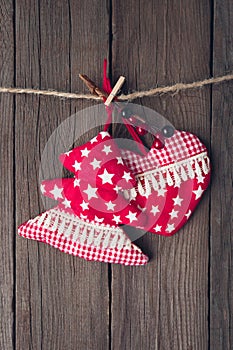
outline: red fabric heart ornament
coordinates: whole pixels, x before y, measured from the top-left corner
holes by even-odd
[[[210,163],[206,148],[196,136],[188,132],[176,130],[173,136],[165,140],[165,146],[161,149],[155,149],[155,143],[145,157],[128,150],[122,150],[121,152],[125,163],[135,176],[138,181],[137,185],[134,189],[127,191],[127,198],[129,198],[131,203],[136,205],[147,215],[148,219],[144,229],[153,233],[168,236],[175,234],[187,221],[200,200],[210,181]]]

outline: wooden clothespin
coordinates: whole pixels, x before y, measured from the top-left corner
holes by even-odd
[[[105,100],[105,105],[108,106],[109,106],[113,99],[114,99],[118,92],[121,88],[125,81],[125,77],[124,76],[120,76],[120,77],[117,82],[113,88],[111,92],[107,98],[106,102]]]
[[[108,98],[108,94],[98,87],[87,75],[79,74],[80,79],[83,81],[91,93],[95,95],[95,96],[99,96],[101,98],[106,97],[104,98]]]
[[[102,98],[104,97],[106,98],[105,105],[108,106],[109,106],[112,101],[116,96],[118,92],[121,88],[125,81],[125,77],[124,76],[120,76],[120,77],[109,95],[104,91],[97,86],[88,76],[81,74],[79,74],[80,79],[83,81],[91,93]]]

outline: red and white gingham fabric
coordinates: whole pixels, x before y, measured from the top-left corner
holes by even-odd
[[[45,227],[45,220],[40,224],[40,219],[43,214],[42,214],[37,217],[21,225],[18,230],[18,234],[23,237],[26,238],[39,241],[50,245],[65,253],[80,257],[86,260],[127,265],[144,265],[148,262],[148,258],[141,252],[139,248],[132,244],[123,231],[118,228],[118,235],[121,234],[127,243],[127,245],[121,249],[115,248],[106,248],[80,243],[72,239],[72,237],[67,237],[57,229],[53,231],[47,224]],[[57,211],[58,215],[65,210],[58,206],[51,211]],[[49,210],[46,212],[48,218],[50,214]],[[70,221],[72,221],[74,217],[70,216]],[[69,216],[69,212],[66,212],[66,216]]]
[[[132,172],[136,175],[142,173],[180,161],[187,159],[195,155],[200,154],[206,151],[206,147],[201,143],[197,136],[187,132],[183,131],[178,131],[176,130],[173,136],[165,139],[165,147],[161,149],[157,150],[153,144],[150,150],[146,156],[142,156],[131,151],[122,149],[121,153],[125,163]]]
[[[131,198],[131,202],[138,206],[147,216],[147,223],[143,229],[159,235],[170,236],[177,232],[188,220],[200,200],[202,195],[208,186],[210,179],[210,171],[209,160],[206,148],[196,136],[188,132],[176,130],[173,136],[165,139],[165,147],[161,149],[155,149],[154,144],[146,156],[142,156],[129,150],[122,150],[121,152],[125,163],[139,181],[136,190]]]

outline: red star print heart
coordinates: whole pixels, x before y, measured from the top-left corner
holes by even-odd
[[[137,186],[132,190],[128,192],[131,202],[138,206],[148,217],[147,225],[145,225],[144,229],[153,233],[168,236],[173,235],[185,224],[196,207],[208,185],[210,180],[210,163],[206,148],[195,135],[182,131],[175,131],[173,136],[166,139],[165,146],[161,149],[156,149],[154,144],[146,156],[141,156],[128,150],[122,150],[122,156],[125,163],[138,180]]]

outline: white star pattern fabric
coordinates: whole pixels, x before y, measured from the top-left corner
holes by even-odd
[[[124,175],[121,177],[124,179],[128,182],[130,180],[132,180],[132,178],[129,172],[124,172]]]
[[[133,175],[123,162],[120,151],[112,138],[108,132],[100,132],[98,135],[84,145],[76,147],[73,150],[69,151],[69,155],[66,153],[60,155],[60,160],[65,167],[72,172],[74,172],[76,180],[82,179],[94,187],[105,184],[104,188],[106,191],[110,190],[117,185],[119,188],[128,189],[132,188],[136,184],[136,180]]]
[[[68,201],[65,197],[65,199],[62,203],[65,207],[66,208],[71,208],[71,201]]]
[[[41,184],[40,187],[41,192],[43,195],[46,191],[44,187],[45,186]]]
[[[80,163],[75,160],[74,164],[72,165],[76,172],[79,170],[81,170],[81,163]]]
[[[146,217],[134,204],[130,204],[123,196],[123,190],[131,189],[136,182],[132,173],[127,169],[120,156],[120,152],[107,132],[102,132],[86,144],[64,154],[59,158],[67,168],[75,173],[74,178],[55,179],[42,181],[41,190],[43,194],[59,202],[58,206],[27,222],[19,227],[19,234],[24,237],[38,240],[49,244],[65,252],[82,257],[88,260],[96,260],[131,265],[143,265],[147,263],[148,259],[129,239],[122,229],[117,226],[121,224],[133,224],[140,227],[145,223]],[[104,156],[100,159],[101,151]]]
[[[100,175],[98,175],[102,180],[102,184],[107,184],[105,183],[113,184],[112,180],[112,176],[113,178],[114,174],[107,173],[109,172],[105,169],[104,168],[104,173]]]
[[[60,188],[55,184],[53,189],[50,192],[53,196],[55,200],[60,199],[58,198],[63,198],[62,194],[63,188]],[[44,194],[46,191],[45,192],[44,187],[46,186],[42,185],[43,191]]]
[[[80,186],[80,179],[75,179],[74,182],[74,187]]]
[[[96,195],[97,190],[98,189],[93,187],[89,184],[88,183],[87,188],[86,190],[83,190],[84,194],[85,192],[88,198],[88,201],[93,198],[98,198],[97,193]]]
[[[138,213],[134,212],[134,213],[130,211],[129,211],[128,215],[125,217],[128,218],[130,221],[131,224],[133,221],[137,221],[136,214]]]
[[[107,210],[109,210],[114,211],[114,207],[117,205],[115,204],[110,201],[106,203],[105,204],[107,208]]]
[[[154,228],[155,232],[161,232],[161,230],[162,226],[156,225]]]
[[[111,147],[112,146],[108,146],[104,145],[104,149],[103,147],[102,152],[103,152],[107,155],[112,152]]]
[[[83,200],[84,201],[80,204],[80,208],[81,206],[83,211],[90,209],[89,208],[89,207],[88,203]]]
[[[183,199],[179,197],[179,194],[177,197],[173,198],[174,204],[175,205],[176,205],[180,206],[183,200]]]
[[[202,194],[204,191],[200,185],[199,185],[197,190],[192,192],[194,193],[196,197],[194,198],[196,199],[200,198]]]
[[[152,208],[150,212],[154,215],[155,215],[161,211],[158,209],[158,205],[154,206],[153,204],[152,207]]]
[[[91,162],[89,163],[93,166],[93,170],[95,170],[100,167],[101,161],[102,160],[97,160],[95,157],[94,160]]]
[[[71,203],[71,207],[78,216],[81,212],[84,216],[84,207],[88,212],[89,219],[93,221],[97,212],[97,218],[102,216],[106,219],[104,223],[117,225],[113,218],[113,214],[117,215],[122,224],[131,224],[137,227],[142,227],[146,220],[145,216],[135,204],[131,204],[124,197],[124,190],[132,189],[136,182],[134,176],[125,165],[120,155],[120,151],[111,137],[108,132],[100,132],[96,137],[85,144],[74,148],[67,157],[66,152],[59,157],[66,168],[75,173],[74,179],[57,179],[43,182],[47,189],[43,195],[53,197],[48,189],[53,186],[63,186],[65,196]],[[73,164],[79,164],[79,170],[75,171]],[[101,160],[100,155],[107,153]],[[82,156],[88,153],[88,158]]]
[[[84,157],[88,157],[88,156],[90,152],[86,147],[85,149],[81,150],[81,156]]]

